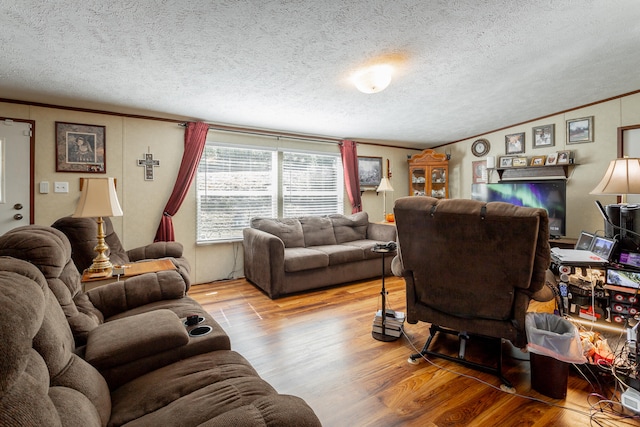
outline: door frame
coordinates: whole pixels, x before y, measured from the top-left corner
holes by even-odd
[[[30,143],[29,154],[30,152],[29,167],[30,170],[29,175],[29,188],[30,188],[29,192],[30,214],[29,223],[34,225],[34,220],[35,216],[34,211],[35,211],[34,198],[34,190],[35,184],[34,180],[35,170],[35,140],[36,124],[34,120],[18,119],[6,117],[0,117],[0,121],[4,121],[8,120],[19,123],[27,123],[31,125],[30,139]]]

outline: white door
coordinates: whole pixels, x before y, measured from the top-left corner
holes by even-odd
[[[0,123],[0,235],[13,228],[24,225],[28,225],[31,221],[32,200],[31,185],[31,163],[32,127],[31,122],[3,119]]]

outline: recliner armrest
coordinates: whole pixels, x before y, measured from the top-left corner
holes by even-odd
[[[167,270],[153,273],[148,273],[132,277],[122,281],[112,283],[92,289],[86,292],[92,304],[103,314],[104,318],[108,318],[112,316],[137,307],[158,301],[183,298],[186,293],[187,285],[181,274],[175,270]]]
[[[129,258],[132,262],[134,262],[146,259],[155,259],[168,257],[179,258],[183,256],[183,244],[176,242],[155,242],[150,244],[132,249],[126,251]]]
[[[99,370],[103,370],[122,365],[137,360],[174,348],[186,345],[189,341],[189,336],[183,323],[174,312],[166,309],[159,309],[150,312],[115,320],[101,325],[90,332],[88,336],[84,359]]]

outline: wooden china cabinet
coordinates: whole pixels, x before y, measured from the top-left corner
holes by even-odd
[[[444,199],[449,197],[448,188],[448,180],[449,176],[448,167],[448,161],[445,153],[437,153],[431,149],[427,149],[413,156],[408,160],[409,170],[409,195],[416,196],[427,196]]]

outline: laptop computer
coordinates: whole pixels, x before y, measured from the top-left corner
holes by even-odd
[[[551,254],[552,258],[556,263],[563,264],[569,264],[577,266],[599,266],[606,265],[609,261],[614,249],[616,241],[615,240],[599,236],[594,236],[588,250],[576,249],[569,249],[551,248]]]

